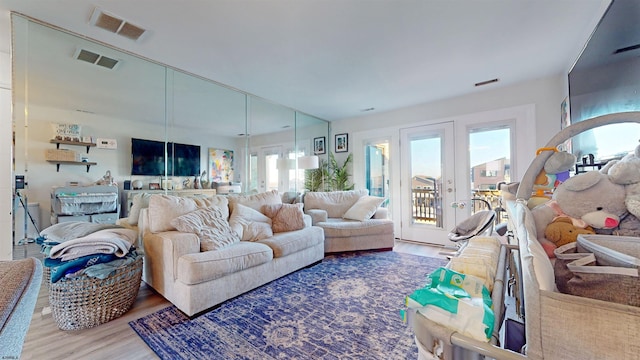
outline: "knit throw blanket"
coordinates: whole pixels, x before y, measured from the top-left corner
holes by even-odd
[[[59,259],[63,261],[68,261],[94,254],[112,254],[118,257],[124,257],[128,252],[131,246],[135,241],[137,234],[132,229],[117,228],[96,231],[88,235],[61,243],[52,247],[49,256],[52,259]]]

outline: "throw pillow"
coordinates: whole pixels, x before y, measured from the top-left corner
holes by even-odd
[[[282,200],[277,190],[273,190],[271,191],[249,195],[239,195],[229,196],[229,207],[232,213],[237,203],[251,208],[255,210],[260,211],[263,205],[272,204],[281,204]]]
[[[368,195],[368,189],[362,189],[360,190],[324,192],[309,192],[305,193],[304,202],[304,206],[305,210],[314,209],[321,209],[327,211],[328,218],[341,218],[348,209],[355,204],[357,200],[363,196]]]
[[[257,241],[274,236],[271,227],[271,219],[258,211],[246,206],[237,203],[229,220],[231,226],[239,235],[241,240],[246,241]]]
[[[152,194],[144,192],[135,195],[132,202],[132,205],[129,211],[127,222],[131,225],[137,225],[138,223],[140,212],[142,208],[148,208],[151,195]]]
[[[303,206],[302,202],[297,204],[280,204],[264,205],[262,208],[263,213],[271,219],[272,223],[272,229],[274,233],[293,231],[303,229],[305,225],[303,217]]]
[[[201,251],[207,251],[219,249],[240,241],[238,234],[234,232],[225,217],[222,209],[216,206],[199,209],[173,219],[170,224],[179,231],[197,234],[200,239],[200,245]]]
[[[175,230],[175,227],[171,225],[171,221],[177,217],[199,209],[217,205],[222,212],[225,219],[228,219],[228,209],[224,206],[226,199],[221,199],[217,196],[213,198],[192,198],[167,195],[153,194],[149,201],[149,230],[154,233]]]
[[[342,217],[345,219],[349,219],[353,220],[364,221],[370,219],[375,213],[377,209],[385,200],[385,198],[367,195],[360,198],[346,211]]]

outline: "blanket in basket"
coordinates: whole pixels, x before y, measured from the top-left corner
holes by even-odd
[[[137,233],[131,229],[119,228],[111,228],[97,231],[82,237],[61,243],[52,247],[49,254],[50,259],[60,259],[64,261],[74,260],[88,255],[99,254],[113,254],[118,257],[124,257],[128,252],[137,237]]]

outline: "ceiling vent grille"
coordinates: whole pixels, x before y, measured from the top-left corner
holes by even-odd
[[[74,55],[75,59],[86,62],[112,70],[116,68],[120,62],[120,60],[115,59],[102,55],[96,53],[85,49],[78,49]]]
[[[90,24],[108,31],[122,36],[135,41],[140,39],[146,31],[146,30],[114,15],[103,12],[100,8],[95,8],[90,20]]]

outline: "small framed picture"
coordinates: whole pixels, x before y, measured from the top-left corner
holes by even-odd
[[[149,183],[149,190],[160,190],[160,184],[158,183]]]
[[[343,152],[347,152],[348,150],[348,134],[344,133],[345,134],[336,134],[335,137],[335,152],[338,153]]]
[[[317,155],[325,154],[326,152],[326,137],[317,137],[315,138],[314,139],[314,154]]]

